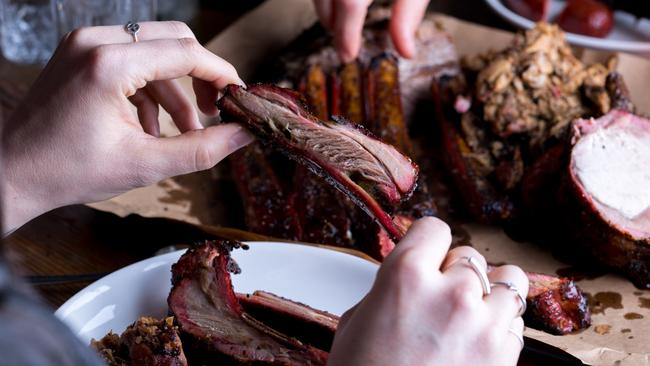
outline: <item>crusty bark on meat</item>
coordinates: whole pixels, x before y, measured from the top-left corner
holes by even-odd
[[[451,119],[460,117],[456,111],[451,109],[458,94],[458,85],[463,83],[458,75],[441,75],[432,82],[432,92],[436,109],[437,117],[441,132],[443,160],[455,185],[456,190],[461,197],[468,212],[475,218],[481,222],[490,223],[498,223],[507,221],[512,217],[514,208],[512,203],[506,196],[499,194],[491,183],[476,167],[470,158],[472,151]]]
[[[92,340],[91,346],[96,349],[110,366],[187,366],[187,361],[182,346],[177,327],[173,324],[173,318],[169,317],[161,320],[143,316],[131,325],[119,336],[111,332],[99,341]]]
[[[327,352],[308,346],[273,329],[255,319],[244,311],[233,290],[230,276],[230,272],[238,272],[239,268],[230,256],[230,249],[241,247],[240,242],[228,241],[206,242],[187,251],[172,268],[172,289],[168,298],[169,311],[175,316],[189,361],[198,364],[231,364],[299,366],[304,365],[325,365],[327,360]]]
[[[295,92],[290,90],[268,85],[260,85],[252,86],[247,89],[237,85],[228,85],[218,104],[222,112],[243,123],[260,138],[274,148],[323,177],[326,181],[345,193],[369,214],[373,216],[394,238],[401,238],[404,233],[393,223],[387,210],[408,199],[415,188],[419,170],[416,164],[392,146],[379,141],[361,127],[340,119],[336,121],[322,121],[309,114],[301,104]]]
[[[357,61],[341,66],[336,77],[334,77],[336,88],[332,88],[338,92],[332,92],[332,105],[338,105],[337,111],[331,114],[336,115],[338,113],[350,121],[355,123],[360,124],[369,129],[371,128],[365,116],[365,110],[366,108],[364,100],[363,81],[363,69],[360,63]]]
[[[229,160],[231,165],[232,175],[243,202],[246,224],[249,230],[256,233],[269,236],[299,241],[302,235],[297,215],[274,170],[269,161],[268,156],[261,145],[255,143],[233,154]]]
[[[312,173],[304,166],[298,166],[293,177],[293,205],[298,215],[302,233],[301,240],[308,242],[350,247],[353,243],[351,228],[352,223],[348,211],[354,208],[354,204],[344,194],[325,182],[318,176]],[[328,78],[318,64],[309,66],[300,82],[300,91],[305,97],[308,107],[318,119],[326,120],[330,118],[329,107]]]
[[[527,272],[529,283],[529,291],[527,297],[527,310],[523,317],[527,325],[554,334],[566,334],[586,328],[591,324],[591,316],[587,302],[587,298],[571,279],[535,273]]]

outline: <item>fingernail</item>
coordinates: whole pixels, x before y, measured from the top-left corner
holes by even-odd
[[[234,151],[239,149],[242,147],[247,145],[253,141],[254,137],[249,131],[242,127],[240,127],[238,131],[232,136],[229,142],[229,146],[233,152]]]

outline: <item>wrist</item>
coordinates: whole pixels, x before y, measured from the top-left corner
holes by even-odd
[[[11,232],[43,213],[48,211],[53,208],[48,205],[49,200],[46,194],[41,193],[35,188],[38,184],[36,177],[30,177],[29,174],[34,168],[32,164],[24,164],[20,162],[8,147],[7,140],[3,138],[1,155],[2,159],[0,167],[0,195],[2,206],[1,214],[2,220],[2,231],[3,235]]]

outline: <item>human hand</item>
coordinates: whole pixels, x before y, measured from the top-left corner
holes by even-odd
[[[238,124],[227,124],[204,128],[199,121],[197,112],[174,78],[191,75],[199,108],[206,114],[215,115],[218,91],[230,83],[242,83],[232,65],[202,47],[185,24],[178,22],[142,22],[136,43],[121,25],[78,29],[66,36],[27,97],[25,102],[3,127],[2,146],[4,205],[4,230],[8,231],[51,209],[69,204],[93,202],[109,198],[134,188],[148,185],[168,177],[210,168],[228,155],[251,141],[251,135]],[[158,106],[168,111],[181,133],[176,137],[159,138]]]
[[[424,218],[414,223],[405,237],[385,260],[378,273],[374,285],[364,299],[342,316],[327,365],[447,365],[516,365],[522,344],[509,329],[521,336],[524,326],[522,318],[518,314],[521,305],[515,293],[502,286],[493,287],[491,295],[484,296],[480,281],[476,273],[463,261],[463,257],[474,257],[486,269],[485,259],[472,247],[458,247],[447,252],[451,241],[450,229],[446,224],[436,218]],[[516,266],[506,265],[494,269],[488,275],[490,282],[500,281],[513,283],[524,297],[528,290],[528,280],[522,270]]]
[[[334,34],[335,46],[344,64],[356,58],[360,50],[362,38],[362,31],[368,7],[373,0],[313,0],[320,20],[324,27]],[[396,0],[393,5],[390,26],[391,37],[396,48],[400,55],[407,58],[415,56],[415,32],[425,13],[429,0]]]

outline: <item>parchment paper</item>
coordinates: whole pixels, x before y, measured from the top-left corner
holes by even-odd
[[[600,300],[601,304],[593,309],[593,325],[581,333],[564,336],[555,336],[531,329],[526,329],[526,335],[563,349],[587,363],[595,365],[650,365],[650,291],[637,290],[624,278],[612,274],[581,280],[577,284],[591,296],[593,305]],[[246,15],[210,42],[207,48],[234,64],[244,80],[254,71],[256,66],[266,61],[317,20],[310,0],[268,0],[260,6]],[[210,182],[219,177],[215,170],[167,180],[156,185],[139,189],[107,201],[90,206],[122,215],[136,213],[146,216],[170,217],[194,223],[222,225],[228,222],[228,213],[212,199],[215,187]],[[473,245],[493,263],[514,263],[527,270],[553,274],[559,269],[569,266],[556,260],[547,252],[537,246],[512,241],[499,228],[476,225],[467,225]],[[504,47],[512,37],[510,33],[468,23],[440,15],[439,20],[453,37],[460,55],[479,53],[490,48],[498,49]],[[633,100],[641,113],[650,115],[650,62],[632,55],[620,54],[619,69],[629,86]],[[178,134],[167,114],[161,112],[162,133],[166,135]],[[575,50],[585,60],[603,59],[609,55],[600,52],[584,50]],[[192,93],[190,80],[184,79],[182,83],[188,93]],[[212,123],[203,116],[205,124]]]

